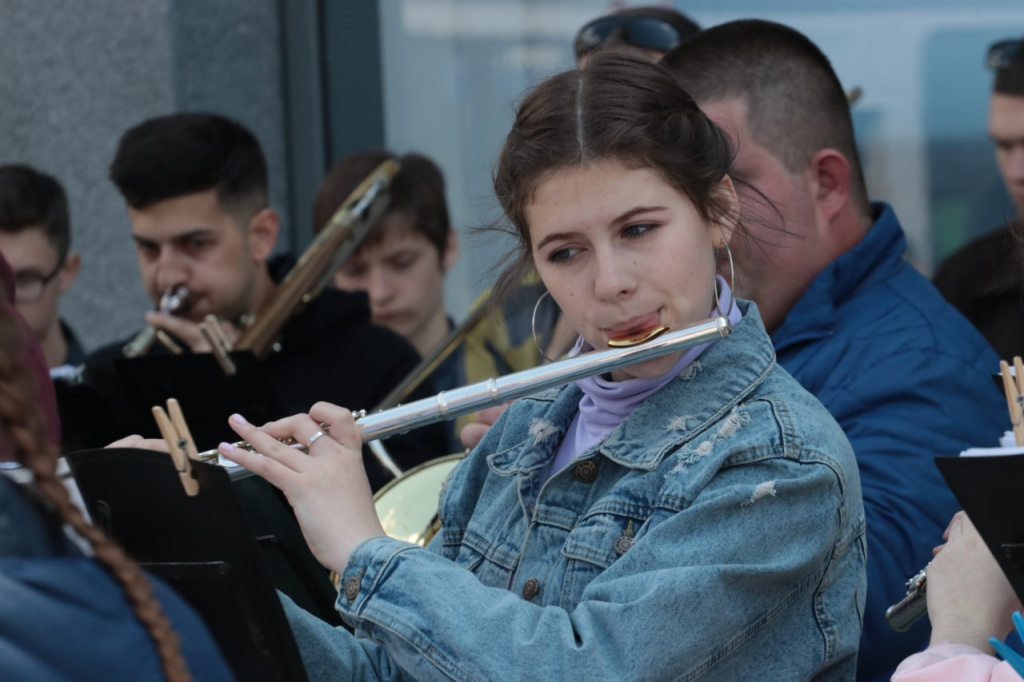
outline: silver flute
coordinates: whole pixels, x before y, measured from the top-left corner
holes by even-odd
[[[731,325],[727,318],[719,316],[702,321],[678,330],[668,332],[634,346],[592,352],[451,390],[441,392],[434,396],[370,414],[362,411],[355,413],[357,424],[361,427],[363,443],[385,438],[440,421],[448,420],[580,379],[614,370],[725,337],[731,332]],[[397,476],[402,472],[386,454],[376,453],[384,466]],[[201,461],[217,457],[217,449],[198,453]],[[233,445],[252,450],[250,444],[243,441]],[[303,449],[303,444],[290,444]]]
[[[904,599],[888,608],[885,615],[886,621],[890,628],[898,632],[903,632],[907,630],[919,619],[927,613],[927,603],[926,594],[927,590],[926,569],[923,569],[906,582],[907,595]]]

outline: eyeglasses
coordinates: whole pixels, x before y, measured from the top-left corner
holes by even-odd
[[[34,268],[15,272],[15,303],[28,303],[36,301],[41,297],[45,289],[59,274],[64,264],[63,258],[49,274],[44,275]]]
[[[987,68],[991,70],[999,70],[1007,67],[1012,63],[1019,61],[1024,61],[1024,39],[1010,39],[997,42],[991,45],[988,49],[985,63]]]
[[[680,44],[690,34],[683,34],[679,29],[660,18],[649,16],[628,16],[622,17],[613,15],[596,19],[587,24],[578,32],[575,42],[575,52],[577,59],[608,42],[614,36],[618,41],[635,47],[666,52]]]

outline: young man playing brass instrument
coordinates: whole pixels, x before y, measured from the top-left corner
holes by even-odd
[[[143,284],[155,304],[170,290],[187,288],[184,306],[174,314],[147,312],[145,323],[170,335],[177,344],[195,353],[211,350],[199,326],[209,314],[218,317],[229,336],[236,335],[249,317],[257,315],[279,286],[268,264],[278,233],[278,215],[268,204],[266,163],[256,137],[240,124],[218,114],[184,113],[149,119],[125,132],[111,165],[111,178],[126,201]],[[417,363],[417,352],[393,332],[371,325],[365,296],[337,291],[324,291],[285,321],[273,351],[260,365],[286,414],[305,407],[317,400],[330,400],[372,409]],[[389,442],[389,451],[403,469],[447,452],[443,427],[435,425]],[[90,365],[121,358],[124,341],[102,348],[89,358]],[[367,464],[375,488],[386,482],[388,475],[368,456]],[[162,345],[154,344],[152,353],[168,353]],[[433,391],[425,385],[422,396]]]

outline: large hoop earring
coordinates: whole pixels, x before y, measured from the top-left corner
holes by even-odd
[[[730,267],[730,302],[727,314],[722,312],[720,306],[720,293],[718,289],[717,282],[718,275],[716,266],[714,277],[714,292],[715,298],[714,305],[719,316],[728,318],[732,313],[735,306],[735,271],[733,259],[728,242],[725,242],[724,247],[726,251]],[[719,249],[714,249],[716,265],[718,261],[718,255]]]
[[[539,307],[544,298],[549,295],[549,291],[545,290],[538,298],[533,309],[531,320],[531,328],[533,339],[540,355],[548,363],[552,362],[551,358],[548,357],[541,344],[539,338],[536,328],[536,318]]]

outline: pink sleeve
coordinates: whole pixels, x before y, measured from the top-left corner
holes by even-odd
[[[920,653],[910,656],[901,663],[892,678],[892,682],[998,682],[1020,682],[1021,678],[1008,663],[1000,661],[972,646],[947,642],[939,642]]]

